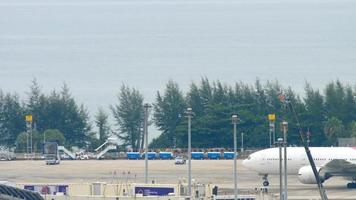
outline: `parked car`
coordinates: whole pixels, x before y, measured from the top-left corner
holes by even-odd
[[[0,161],[8,161],[16,159],[16,157],[14,153],[9,151],[0,151]]]
[[[181,156],[177,156],[175,159],[175,164],[178,165],[182,165],[186,164],[186,159]]]

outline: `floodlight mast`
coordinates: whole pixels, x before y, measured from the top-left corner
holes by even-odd
[[[147,103],[144,106],[144,138],[145,146],[144,144],[145,158],[145,182],[147,185],[148,181],[148,122],[149,108],[151,108],[151,105]]]
[[[191,120],[194,114],[191,107],[188,107],[186,113],[188,120],[188,192],[189,200],[192,199],[192,188],[191,165]]]
[[[297,126],[300,137],[301,140],[308,158],[310,164],[317,182],[320,195],[322,200],[328,200],[324,187],[323,187],[319,173],[316,168],[316,166],[312,156],[307,142],[304,137],[304,133],[303,128],[302,128],[297,114],[294,108],[292,103],[287,99],[285,95],[281,94],[279,96],[280,101],[291,111],[296,121],[296,126]]]
[[[232,121],[234,129],[233,133],[234,155],[234,170],[233,168],[234,174],[234,200],[237,200],[238,191],[237,188],[237,155],[237,143],[236,139],[237,131],[237,123],[239,122],[239,118],[238,115],[234,114],[233,116],[232,114]]]

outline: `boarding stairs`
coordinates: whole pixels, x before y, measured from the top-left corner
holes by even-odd
[[[58,150],[61,151],[62,151],[72,158],[72,159],[76,159],[76,158],[75,154],[67,149],[63,146],[58,146]]]
[[[117,146],[117,144],[111,140],[108,140],[106,141],[96,149],[95,148],[96,154],[96,158],[99,159],[106,153],[111,150],[115,150]]]

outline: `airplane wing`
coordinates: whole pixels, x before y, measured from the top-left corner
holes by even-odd
[[[343,159],[335,159],[325,164],[321,170],[321,173],[329,174],[333,176],[347,176],[356,177],[356,164],[355,164]]]

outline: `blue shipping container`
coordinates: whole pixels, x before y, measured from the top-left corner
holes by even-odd
[[[208,152],[207,158],[208,157],[210,159],[220,159],[220,152]]]
[[[227,159],[233,159],[234,157],[234,152],[224,152],[224,158]],[[235,155],[238,156],[238,154]]]
[[[159,158],[162,159],[172,159],[173,156],[171,152],[160,152],[159,154]]]
[[[147,153],[148,159],[153,160],[151,159],[156,159],[157,155],[156,157],[157,153],[155,152],[149,152]],[[145,159],[145,153],[143,153],[142,156],[143,159]]]
[[[127,152],[127,159],[134,160],[132,159],[138,160],[140,157],[140,153],[138,152]]]
[[[204,152],[192,152],[191,154],[191,158],[194,159],[204,159]]]

